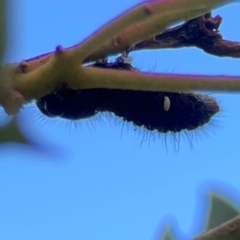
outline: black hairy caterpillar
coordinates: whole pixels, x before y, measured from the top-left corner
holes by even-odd
[[[111,89],[93,89],[75,90],[63,88],[53,93],[45,96],[36,101],[36,105],[43,114],[49,117],[58,117],[71,120],[78,120],[92,117],[100,112],[111,112],[125,121],[131,122],[135,125],[151,131],[155,130],[162,133],[173,132],[175,133],[184,130],[193,130],[209,122],[212,116],[216,114],[220,109],[216,99],[210,96],[194,92],[188,93],[154,92],[129,90]],[[92,67],[107,68],[122,70],[137,71],[130,63],[124,61],[124,57],[119,57],[113,64],[106,61],[100,61],[90,66]]]

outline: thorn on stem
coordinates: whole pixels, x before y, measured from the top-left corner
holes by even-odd
[[[149,16],[153,14],[153,8],[148,5],[143,7],[143,11],[146,16]]]
[[[20,69],[21,69],[22,73],[26,73],[28,69],[29,64],[25,61],[21,61],[19,65]]]
[[[64,48],[60,45],[58,45],[55,50],[55,54],[62,54],[64,52]]]

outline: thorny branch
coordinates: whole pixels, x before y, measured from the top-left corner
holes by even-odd
[[[208,12],[213,8],[233,2],[230,0],[167,0],[165,1],[147,1],[126,12],[108,24],[78,45],[65,49],[61,47],[57,47],[55,52],[47,54],[16,64],[2,66],[0,73],[0,103],[8,114],[16,114],[20,107],[33,99],[37,99],[58,89],[64,86],[74,89],[95,88],[110,88],[140,90],[159,91],[185,91],[197,89],[204,89],[232,91],[240,91],[240,78],[224,76],[205,76],[146,74],[113,70],[94,69],[90,67],[80,66],[85,62],[99,59],[106,56],[119,53],[128,49],[145,40],[155,36],[155,40],[158,41],[159,35],[165,31],[169,25],[183,19],[188,20],[199,16]],[[205,16],[209,20],[205,22],[205,32],[213,36],[210,46],[214,46],[216,33],[208,30],[212,27],[216,28],[219,24],[218,21]],[[208,47],[208,52],[213,51],[214,47]],[[197,42],[195,46],[201,46],[201,42]],[[188,38],[188,45],[191,42]],[[186,35],[190,34],[186,30]],[[194,39],[191,40],[193,45]]]

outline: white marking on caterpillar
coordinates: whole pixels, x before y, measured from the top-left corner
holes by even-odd
[[[170,101],[169,97],[165,96],[164,97],[164,109],[165,111],[169,111],[171,102]]]

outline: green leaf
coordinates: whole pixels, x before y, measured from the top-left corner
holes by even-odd
[[[214,194],[211,194],[210,199],[210,206],[207,219],[207,223],[205,228],[205,232],[216,227],[229,220],[235,217],[240,214],[240,209],[239,209],[231,203],[222,197],[218,195]]]
[[[6,42],[6,0],[0,0],[0,64],[1,62],[4,54]]]
[[[161,240],[174,240],[174,239],[171,233],[170,228],[171,227],[167,227],[163,234],[163,237],[162,235]]]
[[[18,129],[15,121],[13,121],[5,127],[4,128],[0,128],[0,143],[9,142],[13,142],[28,143],[27,141],[22,135]]]

